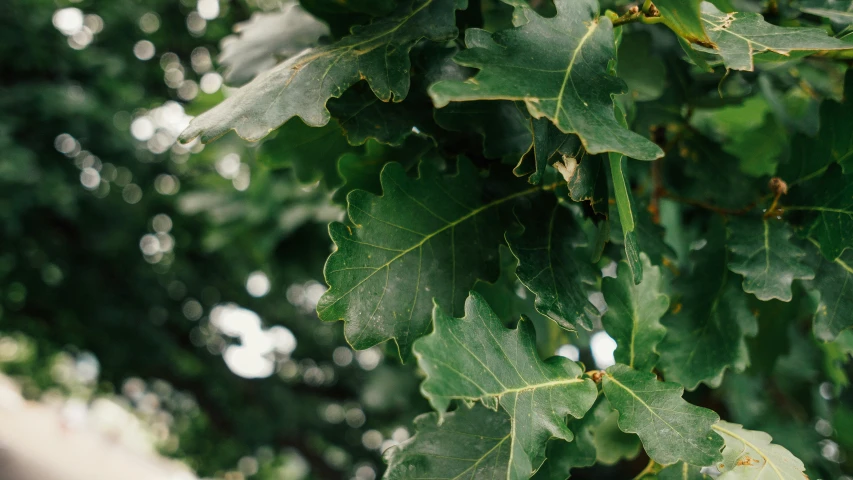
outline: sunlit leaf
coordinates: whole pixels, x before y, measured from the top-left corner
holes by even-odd
[[[707,47],[714,47],[705,30],[705,26],[701,18],[700,9],[701,0],[658,0],[653,3],[660,12],[663,23],[673,30],[679,36],[691,43],[697,43]]]
[[[716,465],[723,474],[717,478],[723,480],[802,480],[807,477],[804,473],[805,467],[801,461],[783,447],[771,443],[773,437],[763,432],[743,429],[742,425],[721,421],[712,428],[725,439],[725,447],[722,453],[724,460]]]
[[[218,59],[219,63],[226,68],[223,79],[230,84],[242,85],[264,71],[308,48],[316,47],[321,37],[330,34],[329,27],[307,12],[298,3],[289,3],[280,12],[268,13],[255,13],[248,21],[236,24],[233,28],[238,35],[225,38],[222,43],[222,49]]]
[[[382,101],[401,101],[408,93],[410,82],[410,66],[409,51],[416,42],[424,38],[439,40],[453,38],[457,33],[454,18],[455,10],[465,4],[465,0],[413,0],[392,14],[366,26],[355,27],[350,35],[332,44],[307,50],[260,75],[217,106],[193,120],[182,136],[185,141],[200,136],[204,142],[210,141],[233,129],[242,137],[251,140],[258,140],[294,116],[299,116],[309,126],[321,126],[328,123],[330,116],[325,104],[331,97],[340,97],[346,89],[362,79],[366,80],[374,94]]]

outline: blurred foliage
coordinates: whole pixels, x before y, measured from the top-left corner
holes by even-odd
[[[320,272],[333,249],[326,224],[343,219],[347,194],[356,188],[380,194],[379,171],[390,160],[401,163],[411,178],[419,158],[439,170],[454,170],[458,154],[506,183],[512,166],[535,156],[529,147],[537,135],[523,106],[510,102],[459,103],[434,111],[426,90],[435,80],[465,79],[471,72],[449,61],[463,43],[413,45],[411,91],[403,104],[363,103],[374,95],[361,83],[328,105],[335,119],[322,129],[310,129],[294,118],[261,142],[247,143],[231,133],[210,144],[176,142],[190,118],[220,103],[233,90],[221,82],[236,60],[219,64],[216,53],[233,44],[232,27],[260,12],[281,16],[282,3],[272,0],[6,0],[0,22],[0,369],[20,383],[27,399],[112,397],[144,421],[158,449],[211,478],[239,473],[248,479],[347,478],[370,480],[384,472],[382,452],[414,435],[413,418],[431,408],[417,389],[422,376],[414,362],[400,363],[393,345],[355,352],[346,344],[342,323],[321,323],[314,309],[325,288]],[[756,63],[755,71],[727,71],[704,51],[684,50],[671,32],[655,25],[633,24],[623,27],[617,70],[629,94],[617,97],[633,131],[656,142],[667,154],[663,163],[632,162],[626,181],[637,196],[635,224],[640,244],[668,281],[690,272],[694,256],[716,224],[706,206],[734,210],[766,199],[768,177],[785,172],[804,174],[799,151],[820,151],[829,166],[833,150],[810,147],[834,123],[844,126],[844,75],[850,60],[823,57]],[[848,329],[830,343],[813,336],[811,322],[820,299],[809,282],[796,281],[793,302],[751,300],[743,306],[757,318],[757,336],[747,339],[752,361],[742,372],[727,371],[719,388],[699,385],[684,398],[744,427],[765,431],[804,462],[810,478],[846,478],[853,470],[853,400],[849,383],[853,335]],[[508,250],[500,248],[500,276],[473,286],[505,322],[527,314],[537,329],[536,345],[543,358],[558,352],[594,367],[593,345],[603,329],[596,319],[593,332],[565,332],[533,308],[533,295],[514,275],[517,263]],[[598,424],[569,424],[594,442],[599,462],[575,463],[571,478],[632,478],[648,461],[635,436],[618,431],[615,414],[602,398],[594,408]],[[765,12],[766,21],[783,26],[819,26],[850,42],[849,12],[819,0],[805,2],[713,1],[722,11]],[[323,44],[394,10],[399,2],[304,0],[303,7],[330,27],[309,39]],[[601,207],[578,203],[571,216],[589,216],[580,227],[603,268],[622,257],[624,236],[618,221],[603,231]],[[513,8],[494,0],[469,0],[469,9],[456,11],[457,25],[496,31],[513,26]],[[295,52],[271,48],[259,57],[241,82]],[[670,325],[687,297],[708,294],[700,289],[671,292]],[[572,159],[580,147],[566,141],[554,158]],[[540,14],[554,16],[553,1],[530,1]],[[266,355],[244,359],[253,372],[236,366],[261,342]],[[601,10],[626,11],[627,1],[601,1]],[[831,267],[806,243],[815,270]],[[590,156],[580,162],[584,170],[604,159]],[[667,195],[649,195],[663,182]],[[550,165],[541,175],[558,179]],[[236,329],[227,318],[245,322]],[[796,227],[798,240],[808,228]]]

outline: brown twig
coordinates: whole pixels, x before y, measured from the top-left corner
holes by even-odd
[[[718,213],[722,215],[743,215],[755,208],[756,203],[754,202],[744,207],[736,209],[731,209],[717,206],[698,200],[681,197],[665,189],[661,193],[661,198],[667,198],[682,203],[701,208]]]

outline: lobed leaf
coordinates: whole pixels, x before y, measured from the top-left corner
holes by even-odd
[[[445,414],[441,421],[436,413],[423,414],[415,419],[416,435],[404,442],[388,450],[383,454],[388,466],[383,478],[390,480],[406,480],[414,478],[447,479],[474,478],[512,478],[509,468],[512,457],[511,446],[511,421],[504,412],[490,410],[481,405],[476,404],[470,407],[463,405],[453,412]]]
[[[597,389],[591,379],[581,379],[583,371],[578,364],[563,357],[553,357],[543,362],[536,351],[535,332],[530,321],[523,317],[515,330],[507,329],[478,294],[472,292],[465,304],[465,316],[460,320],[447,315],[437,306],[433,315],[434,332],[415,342],[414,350],[419,365],[427,374],[420,390],[439,412],[446,411],[451,399],[478,400],[493,409],[502,408],[510,415],[512,424],[511,449],[514,453],[510,467],[512,478],[528,478],[545,460],[546,443],[551,437],[571,441],[574,436],[565,423],[568,414],[579,419],[591,408],[597,396]]]
[[[659,267],[652,265],[646,253],[641,253],[640,258],[643,264],[644,278],[640,284],[634,284],[629,265],[623,260],[617,265],[617,278],[607,277],[602,280],[602,292],[607,303],[608,308],[601,321],[606,332],[616,341],[617,347],[614,353],[615,360],[639,371],[650,371],[656,364],[659,357],[656,351],[656,347],[666,334],[666,330],[659,321],[669,308],[669,298],[662,293],[663,281]]]
[[[617,364],[607,369],[602,381],[603,391],[612,405],[619,413],[618,425],[623,431],[639,435],[647,454],[656,462],[665,465],[681,460],[696,465],[708,465],[721,459],[720,450],[723,444],[722,438],[710,430],[719,419],[718,415],[710,410],[692,405],[682,399],[683,386],[670,382],[659,382],[654,374],[636,371],[625,365]]]
[[[705,30],[705,26],[701,17],[700,6],[703,0],[656,0],[654,4],[660,12],[660,16],[664,24],[671,29],[678,35],[691,43],[697,43],[703,46],[713,48],[714,45]]]
[[[613,96],[625,92],[624,82],[609,74],[608,66],[615,58],[615,45],[612,24],[608,18],[598,16],[598,3],[594,0],[556,0],[557,15],[552,18],[544,18],[522,3],[515,8],[529,21],[520,26],[493,34],[477,29],[466,29],[466,49],[454,58],[459,64],[481,69],[475,77],[466,81],[441,81],[431,86],[429,92],[437,107],[441,108],[452,102],[483,100],[506,100],[523,101],[534,118],[548,117],[563,133],[577,133],[589,153],[616,151],[637,159],[650,160],[663,156],[661,149],[645,138],[620,125],[613,113]]]
[[[814,319],[814,332],[816,337],[824,341],[831,341],[837,338],[840,333],[853,327],[853,273],[853,252],[847,251],[833,261],[822,260],[815,276],[813,283],[819,293],[820,297]]]
[[[716,45],[715,49],[694,46],[694,48],[720,55],[727,69],[754,71],[754,56],[763,52],[773,52],[787,57],[793,52],[805,54],[834,50],[852,50],[853,45],[827,35],[823,29],[810,27],[781,27],[765,22],[762,15],[755,13],[738,12],[734,13],[724,13],[711,3],[706,1],[701,4],[702,18],[710,40]]]
[[[773,437],[763,432],[744,429],[742,425],[721,421],[712,428],[725,439],[725,447],[722,452],[723,461],[716,466],[723,473],[718,478],[722,480],[802,480],[807,477],[804,472],[806,468],[801,461],[783,447],[771,443]]]
[[[338,249],[328,259],[324,272],[329,288],[318,304],[318,314],[322,320],[344,320],[346,340],[356,349],[363,349],[394,338],[403,359],[407,359],[413,341],[428,332],[433,300],[454,314],[462,311],[465,297],[477,279],[493,281],[499,276],[499,248],[504,233],[513,220],[509,212],[501,213],[498,208],[515,200],[541,191],[543,187],[534,187],[490,199],[484,183],[471,163],[464,159],[459,161],[457,175],[442,175],[430,163],[420,163],[420,177],[409,178],[400,164],[392,163],[385,166],[380,174],[383,196],[377,196],[357,189],[347,196],[348,212],[352,227],[339,223],[330,224],[329,232]]]
[[[456,37],[455,10],[466,6],[467,0],[414,0],[407,2],[390,15],[365,26],[353,27],[352,34],[332,44],[307,50],[264,73],[209,111],[195,118],[181,136],[184,141],[200,136],[203,142],[210,141],[232,130],[245,139],[253,141],[258,140],[293,117],[298,116],[309,126],[323,126],[331,119],[325,103],[332,97],[340,97],[346,89],[363,79],[381,101],[401,101],[408,93],[410,82],[410,66],[409,51],[420,39],[445,40]]]
[[[588,293],[596,284],[598,275],[585,248],[587,240],[570,210],[552,198],[538,200],[528,208],[516,208],[517,221],[524,227],[523,232],[506,235],[510,250],[520,262],[516,272],[520,281],[537,296],[535,304],[537,311],[551,318],[565,329],[574,330],[577,325],[588,330],[592,330],[592,321],[600,316],[598,309],[588,300]]]
[[[806,280],[814,278],[814,270],[801,262],[807,253],[791,242],[792,231],[787,223],[772,219],[736,218],[731,220],[727,226],[728,234],[728,248],[732,255],[728,265],[730,270],[744,276],[743,287],[745,292],[754,294],[758,299],[764,301],[776,299],[786,302],[792,301],[791,287],[793,280]]]

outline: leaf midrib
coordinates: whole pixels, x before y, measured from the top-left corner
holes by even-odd
[[[541,190],[545,191],[553,189],[559,184],[554,184],[534,187],[518,192],[512,194],[472,210],[468,213],[457,219],[448,223],[442,227],[429,234],[424,235],[423,239],[409,248],[401,251],[400,253],[383,264],[377,267],[368,275],[348,290],[342,293],[332,302],[318,310],[318,314],[326,311],[351,293],[378,272],[394,263],[401,258],[424,245],[431,239],[443,232],[454,227],[491,208],[511,200],[517,198],[531,194]],[[397,227],[397,225],[389,224]]]
[[[781,480],[785,478],[777,467],[765,453],[755,445],[747,440],[747,439],[728,430],[720,426],[715,424],[711,428],[741,441],[744,445],[750,447],[765,459],[765,465],[761,467],[761,471],[769,465]]]

